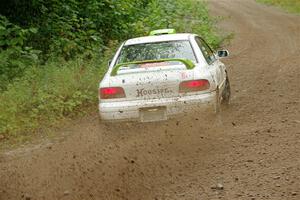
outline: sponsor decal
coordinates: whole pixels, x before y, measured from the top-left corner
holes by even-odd
[[[185,72],[181,72],[180,75],[181,75],[181,79],[187,79],[192,78],[192,74],[190,73]]]
[[[155,89],[146,89],[142,88],[144,89],[139,89],[135,90],[137,91],[137,97],[142,97],[148,95],[161,95],[173,93],[173,91],[167,88]]]
[[[181,72],[181,78],[184,79],[188,78],[188,74],[185,72]]]

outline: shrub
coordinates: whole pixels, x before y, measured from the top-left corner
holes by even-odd
[[[0,76],[0,91],[5,89],[8,83],[12,82],[16,78],[22,76],[24,72],[27,67],[32,66],[38,63],[38,56],[40,52],[24,45],[30,35],[36,33],[37,30],[35,28],[23,29],[11,23],[4,17],[0,15]]]
[[[15,133],[26,130],[32,130],[42,125],[47,125],[52,124],[63,117],[77,114],[76,108],[94,103],[97,98],[97,84],[104,72],[105,66],[100,63],[104,60],[98,58],[90,60],[80,58],[70,61],[63,61],[49,62],[42,67],[32,67],[26,71],[23,77],[14,81],[14,83],[9,85],[8,90],[0,94],[0,133]]]

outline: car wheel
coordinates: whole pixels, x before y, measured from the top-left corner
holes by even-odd
[[[215,100],[214,107],[214,111],[216,114],[220,112],[221,108],[221,102],[219,89],[217,86]]]
[[[227,75],[226,77],[225,86],[223,91],[222,94],[222,105],[229,105],[230,101],[231,94],[230,83]]]

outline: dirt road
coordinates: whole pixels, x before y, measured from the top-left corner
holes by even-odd
[[[207,200],[222,199],[231,200],[235,199],[248,200],[260,199],[285,200],[293,200],[300,199],[300,17],[285,13],[277,9],[258,4],[251,0],[211,0],[210,5],[213,14],[226,17],[220,26],[225,30],[235,32],[235,37],[230,46],[231,57],[225,61],[229,67],[229,74],[232,82],[233,94],[232,105],[217,118],[201,113],[181,119],[152,124],[123,125],[110,127],[98,123],[98,117],[96,113],[92,116],[78,121],[60,131],[63,135],[70,133],[65,139],[30,150],[4,152],[0,153],[0,200],[14,199],[39,200],[78,200],[93,199],[116,200],[120,199],[137,200],[159,199],[164,200]]]

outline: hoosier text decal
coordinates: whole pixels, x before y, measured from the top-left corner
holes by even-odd
[[[135,90],[137,91],[137,97],[142,97],[146,95],[150,95],[163,94],[161,95],[165,94],[168,94],[173,92],[173,91],[167,88],[163,88],[161,89],[139,89]]]

